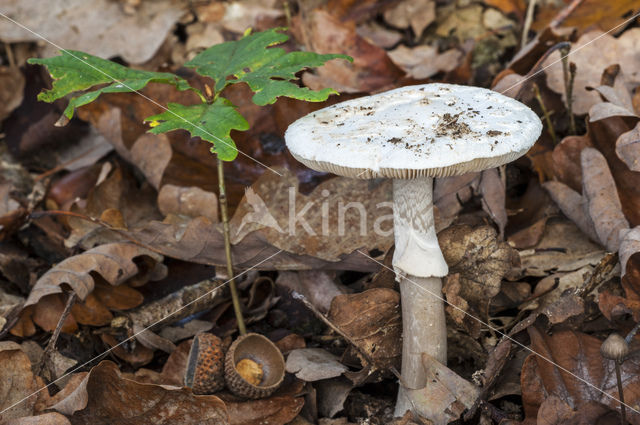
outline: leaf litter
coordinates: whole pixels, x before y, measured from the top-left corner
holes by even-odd
[[[519,50],[527,4],[517,0],[388,2],[334,0],[283,6],[277,2],[161,2],[160,11],[149,20],[149,1],[125,0],[104,6],[101,23],[85,7],[54,4],[84,35],[87,24],[102,41],[69,35],[68,26],[51,27],[50,11],[23,16],[27,3],[15,16],[69,47],[138,66],[141,73],[175,71],[208,46],[241,37],[248,26],[261,30],[290,25],[292,38],[285,48],[352,55],[355,62],[335,61],[301,76],[305,88],[333,88],[343,94],[318,105],[282,99],[259,110],[245,87],[233,84],[225,93],[251,125],[251,131],[229,133],[239,148],[285,176],[281,178],[243,156],[227,166],[234,266],[238,272],[263,263],[243,276],[239,286],[251,329],[271,338],[295,367],[275,394],[263,400],[243,400],[224,390],[214,395],[195,396],[182,384],[191,342],[196,331],[214,332],[230,345],[235,327],[228,290],[214,288],[226,279],[224,245],[219,219],[216,165],[203,142],[181,131],[165,135],[148,134],[143,119],[161,111],[140,97],[111,93],[80,109],[66,132],[64,149],[54,143],[60,135],[50,127],[65,107],[56,103],[44,112],[32,100],[43,85],[24,64],[27,57],[54,53],[4,21],[0,26],[0,37],[10,49],[0,53],[0,117],[7,129],[8,150],[0,165],[0,268],[3,359],[6,407],[46,385],[27,353],[28,342],[42,348],[58,324],[70,290],[79,297],[62,327],[55,354],[54,378],[110,348],[120,363],[89,363],[50,391],[46,390],[2,414],[6,423],[148,423],[375,423],[444,423],[458,419],[488,423],[616,423],[618,403],[496,333],[501,331],[617,398],[614,364],[600,357],[600,343],[613,331],[626,335],[640,320],[638,108],[635,24],[602,35],[638,8],[630,1],[606,8],[589,0],[563,8],[545,2],[537,6],[525,49]],[[390,418],[400,365],[401,313],[394,275],[375,261],[391,266],[392,234],[376,235],[370,228],[378,219],[383,229],[391,230],[391,193],[390,182],[347,180],[312,172],[299,165],[285,150],[282,132],[299,116],[340,100],[428,81],[491,86],[523,101],[543,118],[546,130],[527,158],[499,170],[437,180],[434,195],[439,240],[451,271],[445,282],[450,353],[447,365],[422,358],[434,379],[420,393],[415,411],[442,411],[441,418]],[[185,289],[198,287],[211,296],[200,306],[116,346],[155,321],[157,310],[166,313],[185,303]],[[559,57],[560,50],[544,55],[561,41],[570,42],[575,73],[572,98],[568,103],[562,62],[524,80]],[[635,406],[638,369],[635,354],[621,364],[625,402]],[[151,84],[143,92],[159,102],[195,103],[193,94]],[[368,227],[361,233],[358,210],[347,211],[343,235],[321,230],[339,228],[339,202],[361,202]],[[199,88],[206,84],[183,67],[179,75]],[[293,226],[288,205],[291,194],[295,195]],[[311,355],[298,359],[303,352],[323,353],[323,361]],[[335,368],[330,375],[323,366],[328,359]],[[291,295],[300,292],[308,305]],[[631,424],[639,417],[627,411]]]

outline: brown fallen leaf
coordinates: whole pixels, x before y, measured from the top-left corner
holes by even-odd
[[[440,72],[447,72],[452,71],[459,66],[463,56],[461,51],[454,49],[450,49],[440,53],[436,46],[428,45],[421,45],[410,48],[404,45],[401,45],[388,52],[389,58],[399,67],[406,72],[408,76],[418,80],[426,79]]]
[[[200,424],[215,425],[229,424],[227,411],[224,404],[218,397],[211,395],[194,395],[189,389],[140,383],[124,378],[115,364],[109,361],[103,361],[92,369],[74,391],[50,408],[71,417],[74,424],[98,425],[157,424],[193,425]]]
[[[553,218],[548,221],[546,230],[540,242],[533,248],[520,251],[521,270],[519,276],[536,276],[543,277],[555,272],[566,272],[578,270],[586,265],[597,265],[606,254],[600,245],[593,242],[570,221],[563,218]]]
[[[26,301],[25,306],[35,304],[46,295],[64,293],[60,285],[65,284],[69,285],[76,294],[80,300],[85,300],[94,289],[96,281],[91,274],[96,273],[107,282],[113,285],[119,285],[134,277],[142,275],[146,280],[163,277],[153,275],[153,267],[149,270],[141,270],[134,260],[144,257],[150,258],[154,264],[160,264],[163,258],[159,254],[129,243],[114,243],[99,246],[83,253],[69,258],[59,263],[39,278]]]
[[[346,287],[336,282],[334,276],[322,270],[298,271],[284,271],[280,272],[276,281],[277,285],[285,287],[289,290],[298,292],[306,298],[323,314],[329,311],[332,301],[335,296],[349,292]]]
[[[158,194],[158,208],[163,215],[174,214],[179,214],[191,217],[205,216],[213,222],[218,221],[218,202],[217,197],[214,193],[205,191],[197,187],[180,187],[170,184],[165,184],[160,190]]]
[[[624,296],[617,295],[608,290],[604,290],[599,294],[598,305],[600,310],[607,319],[612,320],[617,317],[627,314],[632,314],[635,321],[640,321],[640,227],[636,227],[626,232],[623,232],[619,252],[620,263],[622,267],[621,274],[621,285],[624,291]]]
[[[295,374],[298,379],[309,382],[313,382],[321,380],[333,378],[339,376],[349,368],[340,363],[338,357],[321,348],[303,348],[292,351],[287,358],[286,365],[286,371]]]
[[[482,226],[475,228],[465,225],[456,225],[443,230],[438,236],[440,246],[451,273],[460,273],[459,286],[455,292],[469,304],[468,313],[486,321],[491,299],[499,293],[502,278],[520,264],[517,252],[506,243],[498,240],[496,230],[489,226]],[[445,286],[445,293],[452,289]]]
[[[180,4],[164,0],[152,4],[143,2],[134,15],[127,15],[117,3],[106,0],[98,0],[90,5],[81,0],[49,2],[47,10],[40,8],[38,0],[16,1],[11,0],[4,3],[3,13],[8,14],[28,28],[37,28],[40,35],[50,40],[54,40],[65,48],[79,50],[105,58],[120,56],[130,63],[140,64],[149,60],[160,46],[176,21],[185,13]],[[0,23],[0,40],[9,43],[38,41],[39,37],[6,20]],[[43,45],[43,56],[51,56],[57,54],[57,47],[48,43]],[[61,27],[50,18],[55,15],[69,24]]]
[[[46,401],[47,391],[34,394],[44,386],[43,380],[33,374],[30,360],[17,343],[3,340],[0,344],[0,362],[3,366],[0,371],[0,410],[7,410],[1,414],[0,420],[4,421],[32,415],[42,410],[41,404]]]
[[[55,412],[51,412],[40,415],[19,418],[11,419],[7,421],[3,422],[3,425],[71,425],[71,422],[64,416]]]
[[[633,129],[619,136],[616,142],[616,153],[621,160],[627,165],[629,169],[636,172],[640,171],[640,122]]]
[[[247,402],[237,402],[226,401],[226,405],[229,417],[229,425],[260,425],[264,424],[283,425],[290,423],[298,414],[304,405],[304,399],[301,397],[294,397],[289,395],[281,396],[276,395],[265,399],[255,400]]]
[[[383,15],[386,22],[395,27],[404,29],[410,26],[416,39],[420,38],[425,28],[435,20],[436,14],[436,6],[434,0],[402,0],[391,7],[385,10]]]
[[[585,0],[578,3],[572,10],[570,14],[563,19],[560,25],[566,27],[576,27],[580,33],[591,29],[595,26],[605,32],[617,27],[637,11],[638,5],[636,1],[632,0],[622,0],[609,4],[604,4],[597,0]],[[569,2],[560,2],[558,3],[547,3],[536,14],[532,29],[539,30],[549,25]]]
[[[589,385],[555,366],[546,360],[534,355],[529,356],[525,362],[521,379],[525,417],[536,417],[545,399],[554,395],[573,410],[591,409],[591,404],[595,402],[605,405],[614,410],[619,410],[619,402],[603,394],[600,390],[618,399],[616,377],[613,361],[603,359],[600,354],[601,340],[582,333],[565,330],[557,331],[551,336],[543,334],[536,327],[528,327],[531,340],[531,349],[547,358],[591,384]],[[638,373],[640,362],[635,355],[625,361],[621,366],[622,380],[626,403],[633,406],[639,401],[640,377]],[[627,416],[633,425],[640,423],[638,415]]]
[[[616,187],[605,158],[600,152],[593,148],[582,149],[581,157],[583,174],[583,194],[587,202],[585,206],[600,241],[611,252],[617,251],[620,242],[619,237],[620,230],[629,229],[629,224],[622,212],[622,207],[617,192]]]
[[[23,99],[25,79],[22,73],[18,67],[4,67],[0,67],[0,106],[0,121],[2,121],[9,116],[12,111],[19,106]]]
[[[355,383],[362,383],[368,379],[376,380],[390,367],[399,368],[401,352],[401,337],[402,327],[399,295],[396,291],[386,288],[374,288],[360,293],[348,295],[339,295],[334,298],[327,318],[351,339],[358,349],[354,352],[360,359],[364,369],[356,373],[348,372],[344,374]],[[369,358],[363,358],[362,351]],[[375,364],[370,364],[370,359]]]
[[[392,88],[403,73],[390,59],[385,50],[368,42],[357,34],[355,24],[351,22],[341,22],[326,11],[321,9],[316,9],[306,14],[302,19],[293,19],[293,31],[298,39],[311,51],[319,53],[343,53],[355,58],[353,63],[343,60],[332,61],[317,69],[315,74],[307,73],[303,74],[302,81],[308,87],[315,90],[324,87],[332,87],[342,93],[367,93]]]

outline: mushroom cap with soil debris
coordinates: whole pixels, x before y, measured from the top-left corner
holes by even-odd
[[[441,177],[468,173],[498,166],[514,160],[528,151],[541,133],[542,125],[536,114],[524,104],[493,91],[482,88],[435,83],[425,85],[409,86],[336,104],[309,114],[290,125],[285,134],[287,146],[294,157],[312,169],[349,177],[367,178],[382,177],[407,179],[422,176]]]

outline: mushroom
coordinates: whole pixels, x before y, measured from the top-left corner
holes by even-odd
[[[434,225],[432,196],[433,178],[463,174],[503,165],[525,154],[541,134],[542,124],[537,115],[522,103],[487,89],[446,84],[428,84],[405,87],[336,104],[304,116],[289,126],[284,137],[289,150],[296,159],[310,168],[347,177],[366,179],[381,177],[393,179],[393,199],[395,250],[392,263],[400,284],[403,322],[402,382],[395,410],[396,416],[401,416],[412,407],[410,390],[424,388],[426,383],[426,373],[422,364],[422,353],[426,353],[445,365],[447,359],[446,328],[441,278],[447,275],[448,268],[440,249]]]

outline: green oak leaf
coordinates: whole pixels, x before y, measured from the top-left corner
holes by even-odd
[[[328,88],[316,92],[305,87],[301,87],[293,81],[297,80],[296,73],[306,68],[321,66],[327,61],[338,58],[353,60],[350,56],[339,54],[319,54],[311,52],[295,52],[287,53],[284,49],[272,46],[288,41],[288,36],[282,32],[282,27],[247,35],[239,40],[217,44],[205,50],[184,65],[195,68],[198,73],[212,78],[215,82],[215,92],[218,93],[228,85],[243,82],[247,83],[255,93],[252,99],[254,103],[261,106],[274,103],[279,95],[302,100],[318,102],[326,100],[329,95],[338,92]],[[236,79],[226,79],[231,75]]]
[[[232,103],[226,99],[220,97],[210,104],[206,103],[186,106],[175,103],[168,103],[168,111],[146,118],[144,122],[151,122],[151,133],[158,134],[180,129],[187,130],[194,136],[210,142],[214,145],[210,150],[218,155],[221,160],[228,161],[234,160],[239,152],[229,134],[233,129],[243,131],[249,129],[249,124]]]
[[[94,101],[99,96],[104,93],[130,92],[139,90],[152,82],[171,84],[181,91],[189,89],[195,90],[183,79],[171,73],[162,73],[131,69],[111,61],[100,58],[83,52],[71,50],[63,50],[59,56],[48,58],[30,58],[27,63],[42,65],[47,68],[53,79],[52,89],[43,91],[38,95],[38,99],[49,103],[73,93],[87,90],[95,86],[109,84],[95,90],[81,94],[71,99],[63,114],[68,119],[72,118],[76,108]]]

